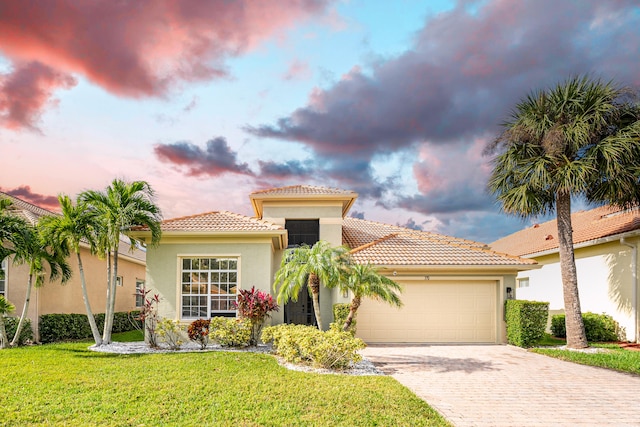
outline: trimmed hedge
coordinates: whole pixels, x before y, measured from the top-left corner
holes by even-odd
[[[507,337],[509,344],[515,345],[521,347],[531,347],[544,336],[548,315],[549,302],[543,302],[520,300],[507,300],[505,303],[505,314],[507,329]]]
[[[33,332],[30,319],[26,318],[20,335],[18,341],[18,345],[24,345],[29,341],[33,341]],[[5,327],[8,340],[10,343],[15,334],[19,321],[19,317],[4,317]]]
[[[350,303],[337,303],[333,305],[333,310],[334,322],[341,328],[342,328],[349,314],[350,310]],[[354,335],[356,332],[357,316],[355,316],[350,326],[348,331]]]
[[[88,319],[86,314],[73,314],[48,314],[40,316],[39,321],[40,342],[47,343],[75,340],[81,340],[93,337],[92,335]],[[132,324],[132,319],[136,312],[115,312],[112,333],[132,331],[138,329]],[[99,330],[102,332],[104,324],[105,313],[99,313],[94,315]]]
[[[592,342],[601,342],[616,341],[624,339],[624,329],[611,316],[604,313],[598,314],[590,312],[582,313],[587,341]],[[553,315],[551,322],[551,330],[553,335],[559,338],[566,338],[566,327],[564,314]]]

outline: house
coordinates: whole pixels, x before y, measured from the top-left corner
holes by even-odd
[[[352,191],[304,185],[298,185],[252,192],[249,197],[256,217],[249,217],[221,210],[163,221],[161,242],[147,251],[147,286],[161,295],[160,315],[187,323],[199,318],[236,315],[232,304],[239,288],[255,287],[273,294],[273,278],[287,247],[325,240],[335,246],[344,244],[351,248],[354,260],[360,263],[372,263],[381,268],[381,272],[404,285],[403,308],[397,309],[366,299],[358,312],[358,336],[369,342],[460,342],[501,343],[506,341],[503,317],[503,303],[513,288],[518,271],[537,267],[534,261],[494,252],[481,243],[354,218],[346,216],[358,195]],[[272,323],[314,324],[315,318],[308,292],[303,289],[297,302],[289,302],[272,317]],[[320,307],[325,329],[332,320],[332,304],[349,302],[349,295],[343,295],[338,289],[321,287]],[[142,227],[132,234],[139,238],[150,239],[150,232]]]
[[[608,313],[625,328],[628,341],[638,342],[640,322],[638,311],[638,245],[640,239],[640,212],[637,208],[625,210],[608,206],[603,206],[591,210],[572,213],[573,240],[578,280],[579,293],[582,312]],[[553,220],[541,224],[537,224],[503,238],[491,244],[493,250],[510,253],[535,260],[541,265],[540,269],[518,273],[516,295],[517,299],[550,301],[550,313],[564,313],[564,306],[558,246],[557,221]]]
[[[76,257],[72,256],[68,260],[72,273],[71,279],[62,286],[59,281],[51,283],[46,279],[44,286],[33,289],[27,317],[31,320],[36,340],[39,340],[38,323],[40,315],[56,313],[86,313],[82,296],[81,283]],[[128,242],[121,240],[118,269],[118,289],[116,295],[116,311],[130,311],[141,305],[142,301],[135,290],[145,288],[145,264],[146,252],[137,248],[131,253]],[[91,254],[88,245],[81,245],[81,253],[91,307],[94,313],[104,313],[106,304],[106,262]],[[0,294],[16,306],[16,315],[20,315],[25,300],[29,270],[27,265],[14,265],[10,257],[2,261],[1,266],[5,274],[0,276]],[[7,198],[12,201],[11,212],[32,224],[36,224],[41,216],[57,214],[0,191],[0,198]]]

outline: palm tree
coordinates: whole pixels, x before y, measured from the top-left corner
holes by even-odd
[[[510,120],[503,124],[504,130],[485,151],[496,155],[493,160],[494,167],[488,183],[489,190],[495,194],[505,212],[527,217],[556,212],[559,251],[566,317],[567,345],[572,348],[588,347],[581,314],[574,254],[571,219],[571,197],[584,197],[589,203],[606,203],[627,208],[640,202],[640,108],[629,95],[629,91],[619,87],[613,83],[577,76],[548,90],[533,92],[517,104]]]
[[[43,237],[51,244],[60,248],[67,257],[71,252],[75,253],[79,270],[84,304],[91,329],[96,345],[101,345],[102,339],[90,306],[80,249],[81,244],[88,244],[91,252],[95,254],[97,245],[96,239],[97,227],[97,219],[95,210],[90,210],[84,202],[78,202],[75,206],[73,202],[67,195],[59,195],[58,199],[61,209],[62,215],[45,216],[40,221]]]
[[[13,253],[15,245],[12,242],[20,231],[27,227],[27,224],[23,218],[13,215],[11,212],[12,201],[7,198],[0,198],[0,262]]]
[[[16,345],[23,327],[29,307],[31,292],[33,287],[41,287],[44,283],[45,274],[48,265],[49,275],[49,280],[53,281],[60,278],[63,284],[71,277],[71,271],[67,263],[64,253],[54,246],[48,244],[43,237],[39,228],[35,226],[28,226],[14,235],[13,242],[15,246],[13,252],[13,264],[27,264],[29,268],[28,280],[25,301],[22,312],[11,346]]]
[[[354,264],[349,266],[345,272],[345,276],[338,286],[341,291],[350,291],[353,296],[350,305],[350,310],[343,326],[343,330],[347,331],[351,325],[360,306],[363,298],[371,298],[388,303],[393,306],[401,307],[402,303],[397,293],[402,291],[402,286],[389,278],[380,274],[378,269],[370,264]]]
[[[159,240],[161,233],[160,225],[161,219],[160,209],[153,201],[154,193],[149,184],[144,181],[125,182],[119,179],[114,179],[111,184],[104,192],[98,191],[85,191],[79,197],[79,201],[88,203],[89,209],[94,209],[99,222],[98,239],[98,247],[107,257],[107,300],[105,314],[105,321],[102,340],[104,344],[110,344],[115,308],[116,287],[118,270],[118,257],[121,234],[125,233],[133,227],[144,226],[151,231],[152,238],[151,243],[156,245]],[[135,239],[129,236],[131,250],[133,250],[139,242]]]
[[[8,346],[9,342],[7,335],[4,321],[4,317],[9,314],[15,310],[15,306],[6,300],[4,296],[0,295],[0,349],[4,349]]]
[[[314,311],[318,328],[322,331],[322,322],[319,302],[320,284],[329,287],[336,286],[339,280],[347,251],[345,247],[332,247],[327,241],[319,241],[311,247],[305,245],[287,250],[282,259],[280,267],[275,275],[274,290],[280,286],[277,298],[278,304],[284,304],[290,300],[296,301],[301,290],[306,286],[312,297]]]

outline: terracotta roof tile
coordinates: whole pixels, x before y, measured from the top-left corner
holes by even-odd
[[[3,192],[0,192],[0,199],[6,198],[12,201],[12,205],[8,208],[14,215],[19,216],[26,220],[33,225],[37,223],[40,217],[51,215],[59,215],[59,214],[45,209]]]
[[[583,243],[640,229],[640,210],[636,208],[626,210],[609,206],[603,206],[591,210],[572,213],[573,244]],[[558,243],[557,223],[555,219],[541,224],[537,224],[507,236],[492,243],[491,247],[495,250],[522,256],[557,249]]]
[[[430,266],[463,265],[469,266],[478,265],[529,265],[535,263],[530,260],[499,253],[489,250],[487,246],[481,243],[434,233],[408,229],[403,227],[346,217],[343,221],[343,243],[352,249],[351,253],[356,262],[370,262],[377,265],[419,265]]]
[[[162,222],[161,226],[162,232],[171,231],[217,232],[232,231],[251,231],[274,230],[283,230],[283,227],[270,222],[226,211],[216,211],[166,220]],[[142,227],[140,230],[146,230]]]
[[[262,195],[275,196],[289,195],[293,196],[300,195],[323,195],[352,196],[357,194],[352,191],[349,191],[336,188],[306,185],[295,185],[293,186],[289,186],[259,190],[251,193],[250,196]]]

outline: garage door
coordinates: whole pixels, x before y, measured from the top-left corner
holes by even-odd
[[[369,299],[364,300],[357,314],[357,336],[370,343],[392,343],[396,342],[417,343],[496,343],[497,316],[496,303],[497,285],[495,281],[421,281],[402,283],[404,290],[401,296],[404,306],[400,309]]]

